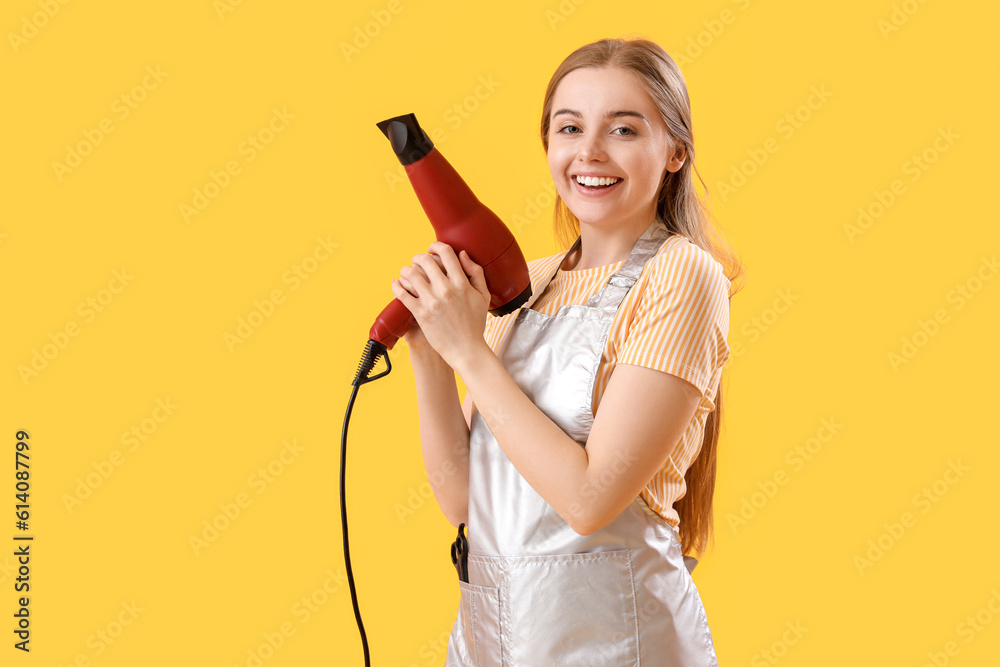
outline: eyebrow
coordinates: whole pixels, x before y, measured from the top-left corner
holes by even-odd
[[[645,116],[637,111],[629,110],[610,111],[604,116],[608,119],[622,117],[635,117],[639,118],[648,124],[649,122]],[[553,113],[553,119],[560,114],[567,114],[579,118],[583,118],[579,111],[564,108]]]

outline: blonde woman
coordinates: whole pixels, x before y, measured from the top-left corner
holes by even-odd
[[[454,526],[468,525],[467,581],[460,580],[460,605],[448,644],[447,666],[577,665],[706,667],[718,664],[706,612],[690,573],[711,536],[716,454],[722,411],[721,372],[730,355],[727,341],[732,280],[743,273],[737,258],[713,227],[694,188],[695,165],[690,106],[683,77],[669,55],[652,41],[607,39],[580,47],[559,64],[546,89],[540,130],[556,192],[555,226],[569,250],[528,262],[534,296],[518,310],[501,318],[486,317],[490,299],[481,267],[437,241],[392,283],[392,292],[413,312],[418,324],[406,336],[415,376],[424,462],[440,508]],[[459,403],[456,371],[469,391]]]

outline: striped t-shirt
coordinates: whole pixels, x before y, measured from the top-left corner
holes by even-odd
[[[649,507],[678,530],[679,518],[672,505],[687,491],[683,476],[701,448],[707,415],[715,408],[714,399],[724,365],[731,355],[727,340],[729,328],[729,281],[719,263],[708,253],[682,236],[674,234],[667,238],[654,256],[649,259],[637,281],[625,297],[614,319],[596,379],[594,397],[595,414],[616,363],[626,363],[656,369],[679,377],[695,386],[703,394],[694,417],[664,465],[640,494]],[[603,286],[624,264],[623,260],[610,265],[571,271],[559,269],[547,291],[532,304],[531,309],[553,316],[562,305],[583,304]],[[488,317],[484,334],[487,343],[496,353],[517,316],[519,310],[502,317]],[[564,252],[528,262],[533,294],[545,287],[542,283],[565,257]]]

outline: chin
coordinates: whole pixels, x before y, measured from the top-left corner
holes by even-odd
[[[581,224],[594,225],[599,225],[612,223],[616,220],[620,219],[620,216],[606,211],[596,212],[585,207],[576,207],[576,211],[572,208],[568,207]]]

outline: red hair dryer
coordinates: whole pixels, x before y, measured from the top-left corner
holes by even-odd
[[[462,178],[434,146],[412,113],[376,123],[390,141],[392,148],[403,165],[420,203],[434,228],[437,240],[450,245],[457,254],[464,249],[472,260],[483,267],[486,282],[491,294],[490,313],[499,316],[512,312],[525,303],[532,293],[526,261],[513,235],[496,214],[480,202]],[[414,326],[416,320],[399,299],[395,299],[379,315],[370,330],[369,338],[391,350],[398,339]]]
[[[416,194],[435,231],[438,240],[451,246],[457,253],[464,249],[473,261],[483,267],[485,279],[491,295],[489,313],[499,316],[513,312],[529,299],[532,292],[527,264],[513,235],[498,217],[478,200],[466,183],[438,151],[411,113],[376,123],[390,141],[392,148],[403,165]],[[340,486],[340,501],[345,562],[354,610],[362,641],[366,667],[370,664],[369,650],[359,608],[350,557],[345,494],[347,430],[354,402],[361,385],[387,375],[392,370],[387,351],[416,324],[416,320],[400,300],[394,299],[379,315],[370,330],[369,338],[354,381],[352,394],[349,400],[342,435]],[[378,359],[383,356],[387,362],[386,370],[374,376],[369,376]]]

